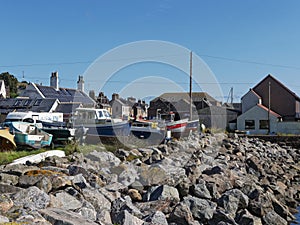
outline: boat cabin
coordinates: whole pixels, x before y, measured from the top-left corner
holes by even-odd
[[[105,109],[87,108],[77,108],[75,112],[74,121],[74,125],[88,124],[92,124],[111,123],[112,121],[112,119],[110,113]]]
[[[13,122],[17,121],[22,122],[36,123],[38,121],[59,122],[63,122],[63,113],[56,112],[52,113],[44,112],[35,112],[29,111],[27,112],[11,112],[7,115],[5,121],[3,122]]]

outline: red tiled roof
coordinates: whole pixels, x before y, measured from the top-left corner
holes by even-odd
[[[276,117],[279,118],[277,117],[282,117],[282,116],[275,112],[271,110],[270,110],[270,114],[271,114]],[[261,104],[257,104],[257,106],[267,111],[269,110],[268,108]]]

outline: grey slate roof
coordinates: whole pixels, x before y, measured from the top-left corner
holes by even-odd
[[[75,111],[75,109],[81,106],[81,103],[60,103],[57,107],[55,111],[56,112],[61,112],[65,114],[70,114]]]
[[[44,99],[32,99],[14,98],[11,98],[7,99],[0,99],[0,113],[2,114],[6,114],[10,112],[15,110],[16,111],[22,112],[26,111],[45,112],[49,112],[53,106],[56,101],[56,99],[52,99],[48,98]]]
[[[175,92],[173,93],[165,93],[161,95],[153,100],[151,101],[155,101],[157,99],[162,99],[162,101],[173,102],[177,102],[182,99],[189,101],[189,93],[187,92]],[[192,99],[194,102],[198,102],[203,100],[204,99],[208,100],[210,102],[217,102],[217,100],[215,99],[207,93],[205,92],[193,92],[192,95]]]
[[[59,88],[57,91],[55,88],[47,86],[37,85],[36,84],[37,87],[46,98],[57,98],[61,103],[64,102],[78,102],[85,106],[91,106],[91,107],[95,105],[95,101],[91,99],[88,95],[81,91],[75,89],[65,88]]]

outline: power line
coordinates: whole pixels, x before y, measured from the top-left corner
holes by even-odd
[[[300,70],[300,67],[293,66],[287,65],[276,64],[266,63],[254,61],[244,60],[232,58],[221,57],[219,56],[214,56],[201,54],[199,56],[211,58],[222,60],[237,62],[242,63],[253,64],[266,66],[277,67],[292,69]]]
[[[220,60],[236,62],[240,63],[253,64],[265,66],[276,67],[290,69],[300,70],[300,67],[293,66],[289,65],[277,64],[267,63],[255,61],[232,58],[229,58],[220,56],[216,56],[203,54],[198,54],[199,56],[204,57],[216,59]],[[17,67],[24,67],[45,66],[49,66],[66,65],[87,64],[93,63],[95,61],[90,60],[89,61],[85,61],[67,62],[46,63],[40,63],[26,64],[6,65],[0,65],[0,67],[8,67],[12,68]],[[153,59],[169,57],[180,56],[179,54],[175,54],[171,55],[160,55],[149,57],[141,57],[129,58],[131,57],[123,58],[107,59],[98,61],[97,63],[106,62],[114,62],[128,60],[136,60]]]

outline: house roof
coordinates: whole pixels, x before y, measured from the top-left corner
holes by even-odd
[[[251,87],[250,90],[244,95],[243,95],[241,99],[242,99],[250,92],[256,96],[257,98],[261,99],[261,96],[256,93]]]
[[[189,92],[174,92],[172,93],[165,93],[159,96],[158,98],[163,100],[164,101],[172,102],[176,102],[182,99],[189,101]],[[209,101],[210,102],[216,102],[217,100],[215,99],[207,93],[205,92],[193,92],[192,94],[192,98],[194,102],[196,102],[201,101],[205,99]],[[154,98],[153,102],[155,100]]]
[[[133,107],[134,103],[125,99],[121,98],[117,98],[119,99],[112,100],[110,101],[110,105],[114,104],[115,101],[120,103],[121,105]]]
[[[288,92],[293,96],[294,96],[296,100],[300,101],[300,97],[298,96],[288,88],[285,85],[275,78],[270,74],[268,74],[265,78],[256,85],[253,89],[257,88],[260,85],[264,82],[269,78],[276,82],[277,83]]]
[[[271,114],[276,117],[278,117],[276,118],[282,117],[282,116],[275,112],[271,110],[269,111],[270,110],[268,108],[261,104],[257,104],[257,106],[265,110],[266,111],[268,111],[271,113],[269,114]]]
[[[88,95],[81,91],[75,89],[65,88],[60,88],[57,90],[53,87],[39,85],[35,85],[45,98],[55,98],[59,99],[60,102],[79,102],[83,104],[84,105],[89,105],[93,106],[95,105],[95,101],[88,96]]]
[[[52,99],[48,98],[44,99],[39,99],[19,98],[10,98],[8,99],[1,99],[0,102],[0,112],[3,113],[12,112],[10,111],[15,110],[21,112],[31,110],[29,111],[42,112],[48,112],[50,111],[57,100],[58,99]]]
[[[75,112],[75,109],[80,107],[83,104],[79,103],[60,103],[57,107],[55,111],[57,112],[61,112],[65,114],[69,114],[73,112],[74,110]]]

